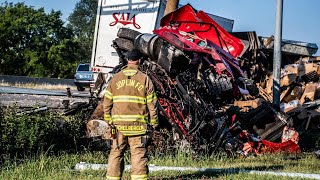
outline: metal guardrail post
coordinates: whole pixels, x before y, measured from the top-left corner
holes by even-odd
[[[280,86],[281,66],[281,62],[282,54],[281,49],[282,33],[282,29],[283,9],[283,0],[277,0],[276,3],[276,17],[275,30],[274,49],[273,69],[273,103],[274,107],[278,110],[280,110],[280,94],[281,94],[280,90]]]

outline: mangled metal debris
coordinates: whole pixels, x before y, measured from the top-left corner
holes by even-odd
[[[117,73],[126,63],[124,56],[127,51],[136,48],[144,54],[143,62],[139,66],[140,70],[149,75],[155,85],[159,101],[160,117],[160,127],[158,131],[167,138],[159,138],[159,133],[156,133],[158,139],[154,139],[154,145],[163,150],[170,143],[187,145],[197,152],[213,153],[223,150],[230,154],[238,154],[245,155],[284,151],[292,153],[301,152],[298,143],[299,135],[295,129],[297,123],[295,117],[307,119],[308,128],[311,121],[310,117],[319,117],[319,103],[316,103],[319,98],[320,87],[319,83],[320,67],[315,61],[319,58],[302,58],[303,53],[296,51],[290,54],[282,70],[281,86],[282,90],[281,98],[282,106],[282,111],[275,110],[269,102],[272,102],[272,64],[269,47],[272,41],[257,36],[254,32],[230,34],[221,27],[202,11],[197,12],[190,5],[186,5],[164,17],[161,22],[162,27],[154,31],[154,34],[142,34],[133,30],[120,28],[118,34],[118,38],[112,43],[120,58],[120,63],[112,72]],[[101,101],[89,121],[88,130],[90,136],[104,136],[105,131],[101,131],[102,123],[93,119],[101,119],[103,114]],[[101,81],[99,93],[101,93],[106,85],[106,81]],[[296,112],[296,108],[302,108],[300,115],[289,113]],[[129,38],[124,32],[132,34]],[[162,140],[168,141],[165,143],[158,143]],[[132,46],[124,46],[129,43]],[[304,117],[302,112],[307,113]]]
[[[317,52],[318,48],[316,44],[312,43],[301,42],[292,40],[282,40],[282,51],[286,53],[297,54],[307,56],[311,56],[315,54]],[[266,49],[273,50],[274,44],[274,37],[272,36],[268,38],[262,37],[261,36],[261,40],[264,42],[265,46]]]
[[[319,72],[320,67],[317,62],[310,62],[306,59],[301,59],[296,62],[297,63],[285,65],[282,70],[282,76],[280,81],[281,89],[281,94],[280,98],[282,111],[293,117],[294,119],[298,119],[301,121],[294,122],[296,126],[305,122],[305,130],[307,130],[311,121],[319,121],[317,122],[319,125],[320,109],[319,103],[320,91],[320,84],[319,80],[320,70]],[[272,76],[269,76],[266,80],[258,85],[265,93],[264,100],[271,101],[268,97],[272,96],[271,92],[272,82]]]
[[[48,108],[46,107],[40,107],[38,108],[34,108],[27,110],[21,111],[16,113],[17,116],[22,115],[34,113],[48,110]]]

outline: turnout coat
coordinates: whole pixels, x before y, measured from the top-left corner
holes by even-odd
[[[154,127],[158,125],[157,107],[156,106],[157,98],[152,82],[149,77],[145,74],[138,70],[138,65],[129,65],[118,73],[112,78],[104,97],[104,118],[108,123],[116,126],[117,130],[122,133],[126,136],[131,136],[142,135],[146,134],[148,129],[148,125],[152,126]]]

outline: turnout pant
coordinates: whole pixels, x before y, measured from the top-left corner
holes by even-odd
[[[148,176],[148,172],[147,161],[148,161],[147,154],[147,149],[143,143],[144,135],[138,136],[125,136],[120,132],[117,133],[117,138],[113,141],[108,161],[107,174],[107,180],[117,180],[121,179],[124,168],[124,153],[128,144],[130,148],[131,158],[131,180],[147,180]]]

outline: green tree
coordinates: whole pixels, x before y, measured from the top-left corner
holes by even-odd
[[[61,12],[52,10],[49,14],[45,13],[44,8],[36,9],[27,6],[23,3],[19,3],[15,4],[11,3],[5,3],[0,6],[0,41],[3,43],[0,43],[0,73],[10,75],[24,75],[38,77],[51,77],[72,78],[75,69],[77,64],[82,61],[83,53],[79,41],[74,40],[74,35],[71,29],[64,26],[64,23],[61,19]]]
[[[79,63],[83,61],[84,53],[83,51],[79,52],[80,49],[82,49],[81,45],[78,40],[66,39],[65,39],[58,44],[51,46],[48,53],[48,63],[53,67],[52,72],[53,76],[58,77],[63,77],[66,75],[70,75],[67,77],[73,76],[74,73],[78,64]],[[71,63],[67,63],[65,62],[67,62],[72,62]],[[75,62],[77,63],[72,63],[73,62]],[[76,52],[78,53],[73,53]]]
[[[96,14],[97,8],[97,4],[98,6],[97,0],[80,0],[75,6],[74,10],[68,18],[69,24],[68,22],[68,27],[72,28],[77,37],[81,43],[81,45],[85,51],[85,59],[90,60],[92,48],[94,33]]]

